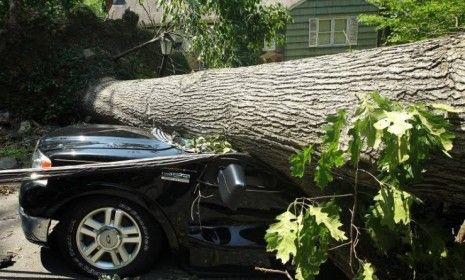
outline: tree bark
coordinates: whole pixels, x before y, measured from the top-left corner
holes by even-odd
[[[135,126],[158,126],[165,129],[194,134],[223,134],[238,149],[251,153],[287,175],[289,170],[288,157],[297,149],[305,145],[319,143],[326,116],[342,108],[353,109],[358,105],[358,97],[376,91],[391,99],[408,102],[446,103],[460,109],[465,109],[465,35],[461,34],[412,44],[381,48],[249,67],[203,71],[192,74],[153,79],[126,81],[104,80],[89,88],[83,103],[89,114],[100,120],[127,124]],[[411,191],[423,198],[433,198],[448,203],[465,207],[465,178],[463,168],[465,164],[465,112],[451,119],[456,137],[451,159],[439,154],[427,164],[425,178],[421,183],[411,187]],[[321,194],[312,185],[311,173],[299,183],[311,194]],[[339,266],[347,265],[347,250],[334,257]],[[344,179],[351,179],[353,171],[341,169],[339,173]],[[374,183],[360,174],[361,185],[369,185]],[[364,164],[372,164],[372,156],[367,153]]]
[[[89,89],[83,102],[87,111],[99,120],[122,123],[137,126],[159,126],[166,129],[195,134],[223,134],[240,150],[247,151],[287,174],[289,169],[288,158],[296,149],[308,144],[318,144],[326,116],[343,108],[354,109],[358,102],[358,97],[376,90],[390,98],[407,102],[446,103],[458,108],[465,108],[465,35],[458,35],[412,44],[361,51],[248,67],[204,71],[192,74],[153,79],[125,81],[104,80]],[[463,171],[465,164],[465,133],[464,112],[453,119],[456,136],[451,160],[439,154],[428,167],[424,182],[412,187],[413,191],[421,196],[439,198],[443,201],[461,205],[465,199],[465,177]],[[362,176],[361,181],[369,182]],[[341,172],[342,176],[350,173]],[[303,180],[311,184],[311,180]]]

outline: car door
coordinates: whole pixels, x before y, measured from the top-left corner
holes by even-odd
[[[189,236],[191,251],[191,263],[197,263],[197,267],[203,264],[214,265],[268,265],[269,259],[265,251],[265,243],[264,236],[269,224],[273,222],[276,216],[284,211],[288,205],[296,196],[298,192],[291,190],[294,186],[277,173],[264,165],[254,160],[224,159],[207,168],[200,178],[198,186],[194,193],[195,198],[191,208],[191,220],[189,224]],[[240,191],[236,207],[230,207],[221,199],[217,177],[220,170],[224,170],[229,164],[238,164],[242,166],[245,178],[245,188]]]

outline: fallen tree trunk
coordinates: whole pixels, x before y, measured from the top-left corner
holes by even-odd
[[[395,100],[432,103],[448,103],[457,108],[465,108],[465,35],[457,35],[418,43],[277,63],[248,67],[205,71],[192,74],[153,79],[126,81],[105,80],[89,89],[84,100],[84,105],[88,113],[100,120],[122,123],[138,126],[159,126],[167,129],[196,134],[224,134],[237,149],[251,153],[276,168],[287,173],[289,169],[288,158],[295,149],[311,143],[319,143],[326,116],[342,108],[354,109],[358,102],[357,96],[378,90],[384,95]],[[434,159],[423,182],[411,189],[422,197],[434,197],[453,204],[462,204],[465,199],[465,177],[463,172],[465,147],[464,116],[462,112],[457,119],[453,120],[457,137],[451,159],[440,156]],[[361,178],[368,184],[367,178]],[[313,180],[304,180],[309,184]]]
[[[154,79],[127,81],[104,80],[89,89],[83,101],[84,106],[90,115],[100,120],[140,126],[158,126],[170,130],[193,134],[223,134],[238,149],[249,152],[281,171],[289,173],[288,157],[297,149],[308,144],[319,144],[326,116],[342,108],[354,109],[358,102],[357,96],[377,91],[392,99],[410,102],[446,103],[458,108],[465,108],[465,35],[458,35],[413,44],[382,48],[250,67],[204,71],[193,74]],[[410,189],[422,198],[430,197],[463,207],[465,198],[465,178],[463,170],[465,163],[465,114],[461,113],[452,120],[457,138],[450,159],[439,155],[428,164],[425,180]],[[342,249],[332,259],[349,274],[347,259],[348,250]],[[316,188],[312,188],[312,180],[308,176],[301,183],[311,194],[317,194]],[[340,170],[340,174],[347,179],[351,177],[351,170]],[[368,185],[372,183],[368,178],[361,177],[362,184]],[[366,155],[367,164],[371,162],[370,155]]]

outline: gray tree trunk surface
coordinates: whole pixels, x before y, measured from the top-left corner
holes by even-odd
[[[115,122],[137,126],[159,126],[166,129],[195,134],[224,134],[236,148],[248,152],[287,174],[289,170],[288,157],[297,149],[305,145],[319,143],[326,116],[342,108],[353,109],[359,104],[357,97],[375,91],[395,100],[431,103],[446,103],[465,110],[465,34],[412,44],[298,60],[247,67],[204,71],[192,74],[153,79],[124,81],[106,80],[89,89],[83,103],[88,113],[102,121]],[[425,180],[412,189],[420,195],[435,197],[454,204],[462,204],[465,199],[465,132],[465,113],[461,113],[459,118],[453,120],[457,138],[454,142],[453,159],[439,155],[428,168]]]
[[[191,74],[152,79],[126,81],[104,80],[89,89],[83,102],[88,113],[99,120],[115,122],[137,126],[158,126],[166,129],[195,134],[223,134],[238,149],[248,152],[288,175],[289,171],[288,157],[297,149],[309,144],[319,144],[326,116],[344,108],[354,110],[358,103],[358,97],[376,91],[391,99],[408,102],[445,103],[460,109],[465,109],[465,35],[458,35],[411,44],[389,47],[247,67],[204,71]],[[428,165],[424,181],[410,188],[422,198],[430,197],[452,204],[464,206],[465,196],[465,130],[464,113],[460,113],[457,118],[452,119],[456,136],[451,160],[439,154]],[[316,188],[311,186],[313,179],[309,176],[300,183],[312,194],[316,194]],[[341,169],[340,175],[349,180],[352,171]],[[374,183],[362,177],[365,186]],[[365,158],[370,164],[370,155]]]

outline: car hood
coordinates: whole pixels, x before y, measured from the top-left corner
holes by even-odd
[[[56,130],[44,136],[39,142],[38,149],[42,151],[61,150],[96,149],[114,149],[137,150],[161,150],[173,148],[172,144],[157,139],[147,131],[140,129],[125,126],[105,125],[75,125]]]

